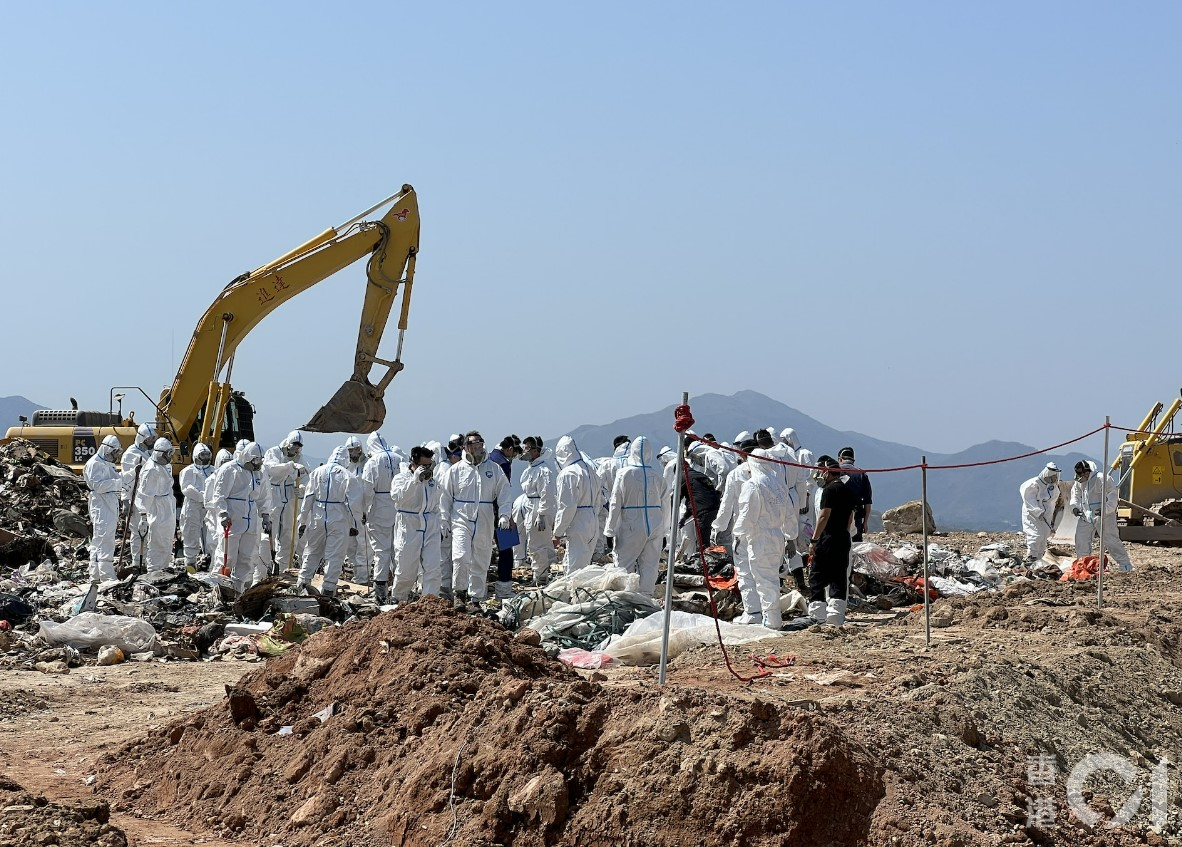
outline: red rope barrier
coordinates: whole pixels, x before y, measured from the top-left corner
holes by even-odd
[[[914,470],[926,467],[929,470],[947,470],[980,467],[1010,462],[1050,452],[1086,439],[1104,431],[1106,427],[1102,425],[1094,430],[1072,439],[1044,448],[1019,455],[998,459],[975,462],[940,465],[918,463],[904,466],[881,468],[870,468],[856,467],[852,469],[864,473],[884,473]],[[720,450],[728,451],[746,457],[748,453],[737,448],[711,441],[692,433],[687,433],[687,439],[699,442]],[[827,470],[816,466],[807,465],[767,456],[763,461],[810,470]],[[1137,432],[1142,430],[1124,430],[1132,432]],[[1117,429],[1121,428],[1109,426],[1108,428]]]

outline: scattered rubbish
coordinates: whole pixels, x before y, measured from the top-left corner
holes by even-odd
[[[124,653],[119,647],[112,645],[107,645],[100,648],[98,653],[97,664],[101,666],[107,666],[122,663],[125,659]]]
[[[152,649],[156,640],[156,630],[143,620],[117,615],[104,615],[93,612],[85,612],[63,623],[42,621],[38,635],[49,645],[66,644],[77,649],[86,650],[98,648],[107,645],[114,645],[128,652],[138,652]]]

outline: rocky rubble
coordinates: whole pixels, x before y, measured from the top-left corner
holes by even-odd
[[[109,823],[110,809],[107,801],[97,800],[70,804],[49,802],[44,795],[33,795],[14,782],[0,777],[0,847],[127,847],[128,843],[123,831]]]
[[[84,481],[27,440],[16,439],[0,447],[0,570],[47,560],[55,564],[62,560],[66,569],[85,573],[90,525],[87,509],[87,491]]]

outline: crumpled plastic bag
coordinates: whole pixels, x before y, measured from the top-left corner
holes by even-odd
[[[136,653],[152,651],[155,645],[157,633],[150,623],[136,618],[116,615],[106,615],[95,612],[86,612],[75,616],[63,623],[44,621],[40,622],[39,635],[48,645],[64,644],[80,650],[96,649],[106,645],[115,645],[126,653]]]
[[[645,665],[659,663],[664,619],[664,614],[654,614],[648,617],[634,621],[621,636],[614,636],[602,651],[627,665]],[[670,619],[669,659],[696,647],[718,643],[714,621],[710,616],[674,611]],[[729,646],[739,645],[771,638],[781,637],[784,633],[761,626],[719,622],[723,643]]]
[[[854,570],[872,576],[883,578],[888,578],[905,574],[905,565],[894,554],[882,547],[871,542],[861,542],[852,548]]]

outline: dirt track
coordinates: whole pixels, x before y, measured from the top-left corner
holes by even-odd
[[[463,677],[478,687],[422,724],[413,746],[379,727],[350,733],[352,747],[377,745],[376,764],[342,760],[341,785],[367,786],[367,766],[398,777],[371,796],[389,804],[415,787],[424,835],[451,831],[448,783],[468,720],[498,731],[474,736],[484,747],[468,748],[454,807],[461,826],[450,844],[585,844],[596,827],[619,843],[800,844],[832,843],[981,845],[1003,843],[1107,844],[1178,843],[1182,789],[1172,763],[1182,749],[1182,593],[1174,582],[1182,571],[1182,551],[1133,547],[1136,573],[1109,577],[1104,611],[1096,611],[1095,584],[1024,583],[999,594],[935,602],[933,616],[952,625],[933,629],[933,645],[925,648],[921,613],[883,625],[800,632],[759,646],[759,654],[795,655],[795,664],[745,686],[728,675],[717,650],[704,648],[674,660],[667,690],[657,691],[654,669],[611,669],[584,691],[576,676],[538,664],[522,706],[480,687],[491,670]],[[0,673],[0,703],[13,718],[0,721],[0,762],[6,775],[55,799],[84,798],[98,757],[136,740],[127,762],[110,761],[98,783],[133,844],[378,844],[393,831],[396,843],[437,843],[380,814],[343,815],[331,839],[307,839],[308,829],[283,832],[281,817],[258,829],[251,820],[205,813],[268,795],[175,801],[146,783],[148,770],[167,772],[174,747],[166,738],[175,721],[213,703],[189,752],[211,762],[212,741],[258,736],[256,766],[237,775],[254,786],[271,786],[271,747],[286,761],[296,752],[228,720],[222,687],[251,666],[223,662],[78,669],[64,678],[17,672]],[[1110,819],[1139,784],[1147,799],[1132,822],[1109,831],[1101,819],[1092,832],[1069,814],[1065,783],[1071,770],[1093,753],[1116,754],[1138,771],[1129,787],[1110,770],[1088,779],[1077,804]],[[302,807],[315,795],[331,747],[329,729],[308,726],[303,745],[313,763],[280,803]],[[569,782],[570,809],[543,813],[518,796],[533,776],[554,780],[556,772]],[[593,756],[521,757],[520,741],[534,732],[568,747],[621,751],[610,769]],[[385,724],[394,729],[420,710],[426,693],[392,682]],[[1155,827],[1149,799],[1154,767],[1168,776],[1165,827]],[[853,818],[842,831],[793,826],[794,819]],[[974,551],[981,541],[971,534],[938,539],[942,545]],[[824,799],[835,791],[870,800],[836,809]],[[604,726],[585,718],[596,703],[618,718]],[[1031,826],[1028,812],[1045,812],[1049,800],[1055,825]],[[289,700],[294,715],[328,690]],[[731,657],[743,674],[756,670],[745,651]],[[460,671],[444,666],[429,671],[434,684]],[[275,686],[255,674],[255,690],[268,693]],[[398,669],[402,679],[415,673],[413,662]],[[497,692],[514,681],[502,673]],[[218,841],[207,828],[237,840]],[[720,784],[735,804],[720,801]],[[354,650],[356,662],[377,662]],[[1052,786],[1031,785],[1049,774]],[[482,770],[497,784],[482,786]]]

